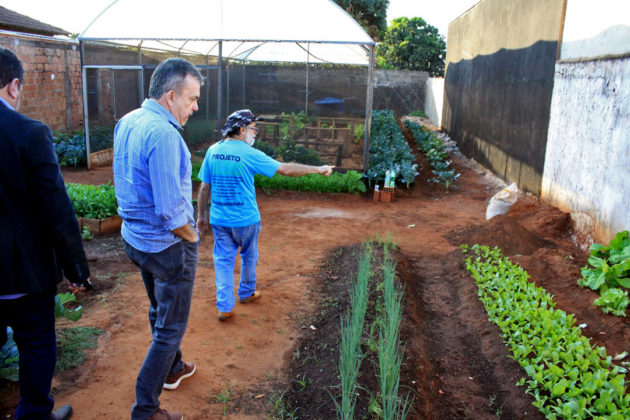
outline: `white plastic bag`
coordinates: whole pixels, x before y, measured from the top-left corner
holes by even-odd
[[[486,211],[486,221],[496,216],[508,213],[511,207],[518,199],[518,188],[515,182],[498,192],[491,198]]]

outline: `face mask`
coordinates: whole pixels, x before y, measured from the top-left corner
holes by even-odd
[[[255,135],[249,134],[248,134],[245,139],[246,144],[252,147],[255,142]]]

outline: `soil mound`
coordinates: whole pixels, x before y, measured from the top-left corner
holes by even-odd
[[[500,215],[494,217],[482,225],[474,226],[471,228],[459,231],[452,231],[446,235],[446,239],[453,245],[469,244],[469,245],[478,244],[500,248],[505,255],[530,255],[542,248],[556,248],[555,244],[531,232],[520,224],[517,220],[508,215]]]
[[[509,216],[519,221],[520,224],[528,230],[544,238],[568,239],[572,233],[572,221],[569,213],[563,212],[556,208],[541,204],[536,198],[529,196],[522,196],[514,205],[509,212]]]

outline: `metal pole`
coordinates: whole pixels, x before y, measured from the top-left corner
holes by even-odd
[[[228,61],[227,60],[226,67],[226,109],[229,113],[230,105],[230,62]]]
[[[206,121],[209,121],[210,117],[209,118],[210,102],[209,92],[210,80],[210,69],[206,68],[205,92],[206,108],[205,106],[206,116]],[[206,54],[206,66],[209,67],[209,58]]]
[[[242,108],[246,108],[245,103],[245,99],[246,73],[245,61],[243,59],[242,64],[242,70],[243,74],[242,81]]]
[[[369,61],[367,84],[366,101],[365,127],[364,138],[363,168],[363,172],[366,173],[368,168],[369,160],[369,144],[373,102],[373,70],[375,58],[375,52],[374,45],[370,45],[369,54],[370,54]]]
[[[84,57],[85,53],[84,46],[84,42],[80,39],[80,58],[82,73],[82,86],[83,102],[84,124],[85,137],[86,155],[87,169],[91,169],[90,150],[89,122],[88,111],[88,103],[87,96],[88,98],[87,79],[87,71],[84,67]]]
[[[308,118],[308,112],[309,90],[309,63],[310,55],[309,50],[310,48],[310,44],[307,44],[307,48],[306,67],[306,79],[305,100],[305,113]]]
[[[218,88],[217,99],[217,124],[216,129],[217,141],[221,140],[221,133],[220,129],[222,118],[222,90],[223,86],[222,61],[222,41],[219,41],[218,69],[218,83],[217,90]]]
[[[140,72],[137,78],[138,88],[138,105],[139,107],[142,103],[144,99],[144,83],[143,79],[144,74],[144,70],[140,70]],[[139,42],[137,54],[138,60],[138,65],[142,67],[142,56],[141,49],[142,41]]]

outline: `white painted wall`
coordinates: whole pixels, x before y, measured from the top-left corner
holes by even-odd
[[[425,112],[433,124],[434,125],[441,128],[444,91],[444,78],[427,78],[425,85]]]
[[[630,0],[600,0],[596,2],[583,0],[568,0],[567,5],[560,58],[563,60],[599,57],[610,55],[617,55],[630,53]]]
[[[591,235],[594,241],[607,243],[618,231],[630,229],[630,55],[623,58],[596,60],[581,62],[557,62],[556,67],[542,189],[542,199],[564,211],[570,212],[581,234]]]

